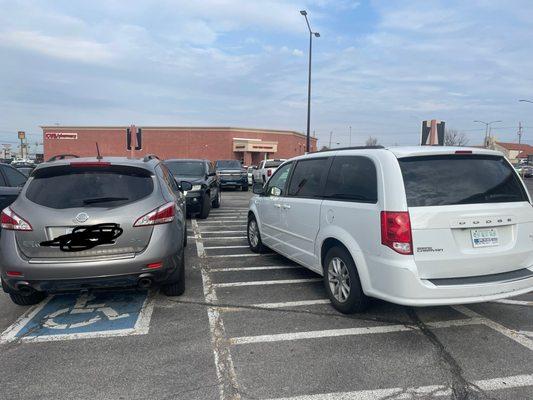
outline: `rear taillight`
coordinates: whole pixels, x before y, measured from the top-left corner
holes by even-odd
[[[1,225],[2,229],[8,230],[27,231],[32,231],[32,227],[29,222],[28,222],[18,215],[9,207],[6,207],[1,213]]]
[[[134,227],[145,226],[168,223],[174,220],[175,214],[175,202],[170,202],[165,204],[138,218],[134,224]]]
[[[400,254],[409,255],[413,254],[412,243],[412,235],[411,230],[410,217],[408,212],[397,212],[381,211],[381,230],[382,244],[389,247]]]
[[[273,170],[269,169],[267,171],[267,175],[269,178],[272,174],[272,171]]]

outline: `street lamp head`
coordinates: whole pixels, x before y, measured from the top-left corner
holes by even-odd
[[[314,36],[318,38],[319,36],[320,38],[320,33],[316,32],[312,33],[314,34]]]
[[[301,15],[306,16],[307,15],[307,11],[305,10],[301,10],[300,13]]]

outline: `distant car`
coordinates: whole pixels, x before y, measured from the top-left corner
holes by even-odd
[[[527,165],[522,165],[515,168],[521,177],[522,176],[526,178],[530,178],[533,177],[533,166]]]
[[[247,169],[247,177],[248,183],[249,185],[253,185],[253,172],[256,167],[257,169],[257,166],[249,166]]]
[[[22,173],[27,177],[30,175],[33,170],[34,170],[35,166],[27,166],[23,165],[23,166],[16,165],[15,168]]]
[[[286,159],[267,159],[262,161],[256,169],[254,169],[252,178],[254,183],[256,182],[261,183],[266,183],[276,170]]]
[[[216,172],[220,179],[220,186],[224,188],[228,187],[239,188],[243,191],[248,191],[248,183],[247,172],[241,165],[240,161],[236,160],[217,160],[215,163]]]
[[[184,250],[186,239],[185,199],[180,190],[191,190],[192,184],[183,181],[180,188],[165,165],[156,158],[146,157],[143,161],[123,158],[80,158],[59,160],[38,165],[28,180],[16,201],[1,212],[0,259],[0,273],[3,290],[9,294],[13,302],[20,305],[36,304],[46,297],[46,293],[108,287],[137,287],[145,289],[156,283],[162,285],[162,291],[169,296],[181,295],[185,291]]]
[[[183,180],[190,182],[192,185],[192,189],[186,192],[187,214],[199,213],[201,219],[207,218],[211,208],[219,208],[221,204],[221,196],[219,179],[210,160],[192,159],[171,159],[163,161],[179,184]]]
[[[0,208],[3,209],[8,206],[15,201],[27,179],[27,176],[22,173],[18,170],[10,165],[6,164],[0,164]]]

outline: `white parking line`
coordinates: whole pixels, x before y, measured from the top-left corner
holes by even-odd
[[[203,244],[202,238],[199,229],[198,224],[196,219],[192,219],[192,226],[195,233],[195,240],[198,258],[205,258],[206,254]]]
[[[202,234],[206,234],[221,233],[244,233],[247,231],[245,230],[225,230],[221,231],[201,231]]]
[[[284,308],[304,306],[326,304],[330,304],[330,299],[318,299],[316,300],[311,300],[295,301],[289,302],[269,303],[265,303],[253,304],[252,307],[269,308]]]
[[[252,257],[271,256],[276,254],[268,254],[248,253],[242,253],[244,254],[240,254],[220,255],[211,255],[207,257],[212,258],[229,258],[248,257]]]
[[[229,338],[230,343],[235,345],[257,343],[261,343],[298,340],[309,339],[359,335],[375,334],[379,334],[408,331],[414,331],[420,329],[416,327],[404,325],[390,325],[386,326],[368,327],[336,329],[315,331],[309,331],[288,333]],[[482,323],[479,318],[469,318],[456,320],[427,323],[426,325],[432,328],[446,328],[454,326],[461,326],[478,324]]]
[[[204,246],[204,249],[208,250],[209,249],[223,249],[240,248],[249,248],[249,245],[235,245],[233,246]]]
[[[533,301],[527,301],[511,300],[505,299],[503,300],[496,300],[492,302],[497,303],[512,305],[527,306],[533,306]]]
[[[393,399],[402,400],[424,398],[449,397],[453,394],[451,388],[443,385],[429,385],[431,386],[407,387],[403,387],[365,390],[307,395],[273,399],[270,400],[378,400]],[[492,391],[533,386],[533,374],[530,374],[480,380],[472,382],[475,386],[484,391]]]
[[[533,351],[533,340],[529,339],[526,335],[522,335],[517,331],[508,328],[490,319],[483,316],[464,306],[453,306],[452,308],[458,311],[463,314],[472,318],[477,318],[481,320],[483,324],[502,334],[527,348]]]
[[[281,280],[259,281],[239,282],[217,283],[213,284],[215,288],[224,287],[232,287],[255,286],[268,285],[285,284],[289,284],[306,283],[317,282],[322,280],[322,278],[311,278],[307,279],[299,279]]]
[[[218,268],[210,269],[209,272],[225,272],[244,271],[267,270],[293,269],[299,269],[303,267],[290,265],[287,266],[269,266],[247,267],[238,267]]]

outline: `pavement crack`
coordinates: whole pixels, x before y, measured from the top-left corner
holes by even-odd
[[[406,313],[416,327],[436,349],[439,357],[442,364],[444,364],[451,375],[451,398],[454,400],[493,400],[494,398],[490,397],[478,386],[470,382],[464,377],[464,373],[461,367],[457,361],[446,348],[444,344],[440,341],[433,331],[420,319],[415,309],[406,307],[405,309]]]

